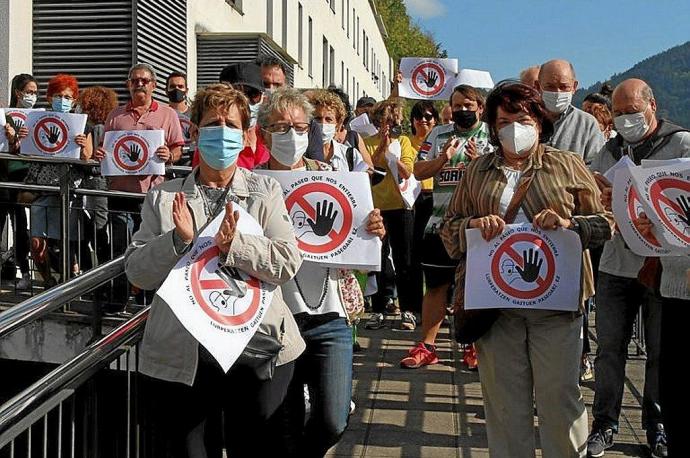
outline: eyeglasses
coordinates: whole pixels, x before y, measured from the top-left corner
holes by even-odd
[[[153,80],[149,78],[130,78],[129,81],[134,85],[138,85],[140,84],[145,86],[146,85],[150,84]]]
[[[423,119],[427,121],[428,122],[432,121],[434,119],[434,115],[430,113],[425,113],[415,117],[416,120],[421,120]]]
[[[69,101],[73,101],[74,99],[74,97],[67,95],[54,95],[53,98],[62,98]]]
[[[310,123],[295,123],[291,124],[283,123],[276,123],[268,126],[264,128],[267,132],[274,133],[283,134],[288,132],[291,128],[295,130],[298,134],[302,134],[308,132],[310,127]]]

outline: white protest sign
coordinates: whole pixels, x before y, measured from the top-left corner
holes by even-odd
[[[109,131],[105,133],[103,146],[107,153],[101,164],[101,175],[106,176],[131,175],[165,175],[165,163],[157,157],[156,151],[159,147],[164,145],[164,130],[139,130],[137,131]]]
[[[23,140],[20,152],[27,155],[35,155],[47,157],[57,157],[79,159],[81,148],[75,141],[76,136],[84,133],[87,119],[87,114],[82,114],[32,111],[27,114],[26,125],[30,134]]]
[[[42,108],[36,109],[12,108],[5,108],[5,115],[11,117],[15,127],[17,131],[22,127],[26,126],[27,117],[30,112],[43,112],[46,110]]]
[[[653,160],[643,159],[641,162],[641,168],[647,168],[673,165],[690,161],[690,158],[673,158],[675,159],[657,160]]]
[[[573,311],[578,310],[580,299],[580,284],[582,248],[579,236],[573,231],[562,229],[551,231],[544,231],[535,228],[530,224],[508,224],[502,234],[488,242],[483,239],[479,229],[467,229],[466,236],[468,249],[467,256],[467,270],[465,282],[465,309],[510,308]]]
[[[634,186],[630,170],[635,167],[634,163],[628,159],[629,163],[622,167],[616,167],[615,178],[609,179],[613,182],[612,199],[612,208],[617,228],[630,250],[640,256],[650,257],[659,256],[667,256],[671,254],[670,250],[664,248],[653,234],[649,236],[642,235],[637,229],[633,223],[645,209]]]
[[[0,108],[0,152],[9,152],[9,144],[8,139],[6,135],[5,129],[6,121],[5,114],[4,110]]]
[[[219,263],[220,252],[214,240],[225,214],[223,210],[198,236],[189,252],[176,264],[156,294],[165,301],[182,324],[200,344],[204,346],[217,361],[225,372],[229,370],[241,354],[258,328],[270,305],[275,287],[234,268],[224,266]],[[254,218],[238,205],[233,204],[233,210],[240,212],[237,231],[244,234],[263,235],[263,231]]]
[[[613,185],[616,173],[619,169],[627,169],[630,167],[634,167],[635,163],[631,160],[629,156],[625,155],[602,175]]]
[[[368,174],[361,172],[317,172],[256,170],[256,173],[264,174],[275,178],[280,184],[284,194],[286,207],[292,221],[300,250],[305,261],[310,261],[322,265],[376,271],[380,270],[380,256],[381,240],[366,231],[369,214],[374,209],[370,188]]]
[[[363,113],[356,117],[351,120],[349,125],[350,129],[360,134],[363,138],[367,138],[377,134],[378,130],[375,125],[371,123],[369,117],[367,113]]]
[[[399,84],[399,96],[412,99],[443,100],[448,100],[456,84],[456,79],[458,72],[458,59],[419,58],[403,57],[400,63],[400,71],[403,77],[402,83]]]
[[[492,89],[494,85],[493,79],[488,71],[468,69],[461,69],[458,74],[455,84],[456,86],[462,84],[471,86],[475,88],[486,89]]]
[[[636,167],[630,169],[634,185],[639,195],[646,214],[653,224],[656,237],[663,247],[672,250],[674,255],[690,253],[690,163],[683,161],[672,165],[648,168]]]

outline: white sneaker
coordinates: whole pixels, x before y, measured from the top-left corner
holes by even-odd
[[[30,288],[31,286],[31,281],[30,274],[26,273],[27,274],[23,274],[21,279],[17,282],[16,287],[18,289],[25,290]]]

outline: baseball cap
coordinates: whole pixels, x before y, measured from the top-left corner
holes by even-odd
[[[228,83],[232,85],[243,85],[247,87],[250,87],[262,92],[264,91],[261,75],[261,67],[254,62],[245,62],[241,63],[231,64],[223,68],[219,77],[220,82]]]

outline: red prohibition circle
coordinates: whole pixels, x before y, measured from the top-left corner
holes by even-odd
[[[17,111],[11,111],[7,112],[7,115],[14,119],[20,119],[24,123],[26,122],[27,116],[25,113]]]
[[[212,319],[218,323],[229,326],[240,326],[250,321],[257,311],[260,305],[261,295],[259,281],[253,277],[246,281],[248,288],[252,293],[252,300],[247,310],[240,314],[232,316],[224,315],[217,312],[208,304],[203,294],[203,290],[228,288],[225,283],[221,278],[209,280],[201,280],[200,277],[203,270],[206,265],[219,256],[220,251],[216,245],[213,245],[201,254],[201,255],[193,264],[190,269],[191,287],[194,297],[203,311]]]
[[[116,143],[113,149],[113,159],[117,166],[123,170],[130,172],[141,170],[146,164],[149,156],[148,145],[144,140],[136,136],[128,135],[119,139]],[[120,155],[120,150],[127,147],[126,142],[133,142],[140,146],[142,150],[142,154],[135,164],[131,165],[128,164],[123,161]]]
[[[68,139],[68,128],[62,120],[56,117],[48,116],[39,120],[36,124],[33,130],[33,139],[36,146],[45,153],[49,154],[53,154],[63,149],[67,143]],[[46,132],[48,131],[47,123],[51,123],[57,126],[60,131],[61,139],[55,146],[44,145],[40,136],[39,133],[42,130]]]
[[[180,124],[182,131],[183,135],[187,141],[191,138],[191,132],[190,130],[191,126],[191,122],[190,120],[185,118],[179,117]],[[187,135],[185,135],[185,130],[186,128]]]
[[[441,66],[433,62],[427,62],[419,65],[413,70],[411,77],[411,84],[414,90],[421,95],[429,97],[434,96],[440,93],[445,85],[445,72]],[[417,81],[417,77],[421,74],[425,75],[428,69],[434,70],[439,74],[439,79],[436,85],[429,89],[425,89],[420,86]]]
[[[630,221],[634,221],[637,217],[636,210],[636,203],[640,203],[639,197],[637,192],[632,184],[629,187],[627,199],[628,203],[627,208]],[[635,229],[636,232],[646,241],[654,247],[661,248],[661,246],[654,235],[645,236],[640,233]]]
[[[682,211],[676,203],[663,194],[667,189],[672,188],[679,189],[690,194],[690,183],[679,179],[671,178],[663,178],[655,182],[650,186],[649,193],[651,202],[657,214],[666,227],[685,243],[690,243],[690,237],[678,229],[670,220],[661,207],[662,202],[677,212],[682,213]]]
[[[352,228],[353,214],[350,204],[346,196],[336,188],[331,185],[320,183],[311,183],[300,187],[288,196],[285,202],[289,214],[294,204],[299,204],[308,214],[311,219],[315,219],[315,211],[304,197],[308,194],[318,192],[327,194],[335,200],[341,208],[343,216],[343,223],[340,231],[331,230],[331,234],[328,234],[329,241],[320,245],[311,244],[304,242],[298,238],[298,248],[309,253],[319,254],[331,251],[335,249],[345,241]]]
[[[555,260],[553,255],[546,242],[540,237],[534,234],[521,233],[512,235],[505,240],[497,250],[491,262],[491,274],[499,288],[511,296],[524,300],[534,299],[546,292],[553,282],[555,275]],[[529,242],[539,247],[544,255],[547,269],[546,278],[538,278],[536,288],[526,291],[519,290],[512,287],[507,283],[503,279],[500,275],[500,261],[503,254],[506,254],[514,260],[516,265],[522,262],[522,257],[511,247],[518,242]]]

